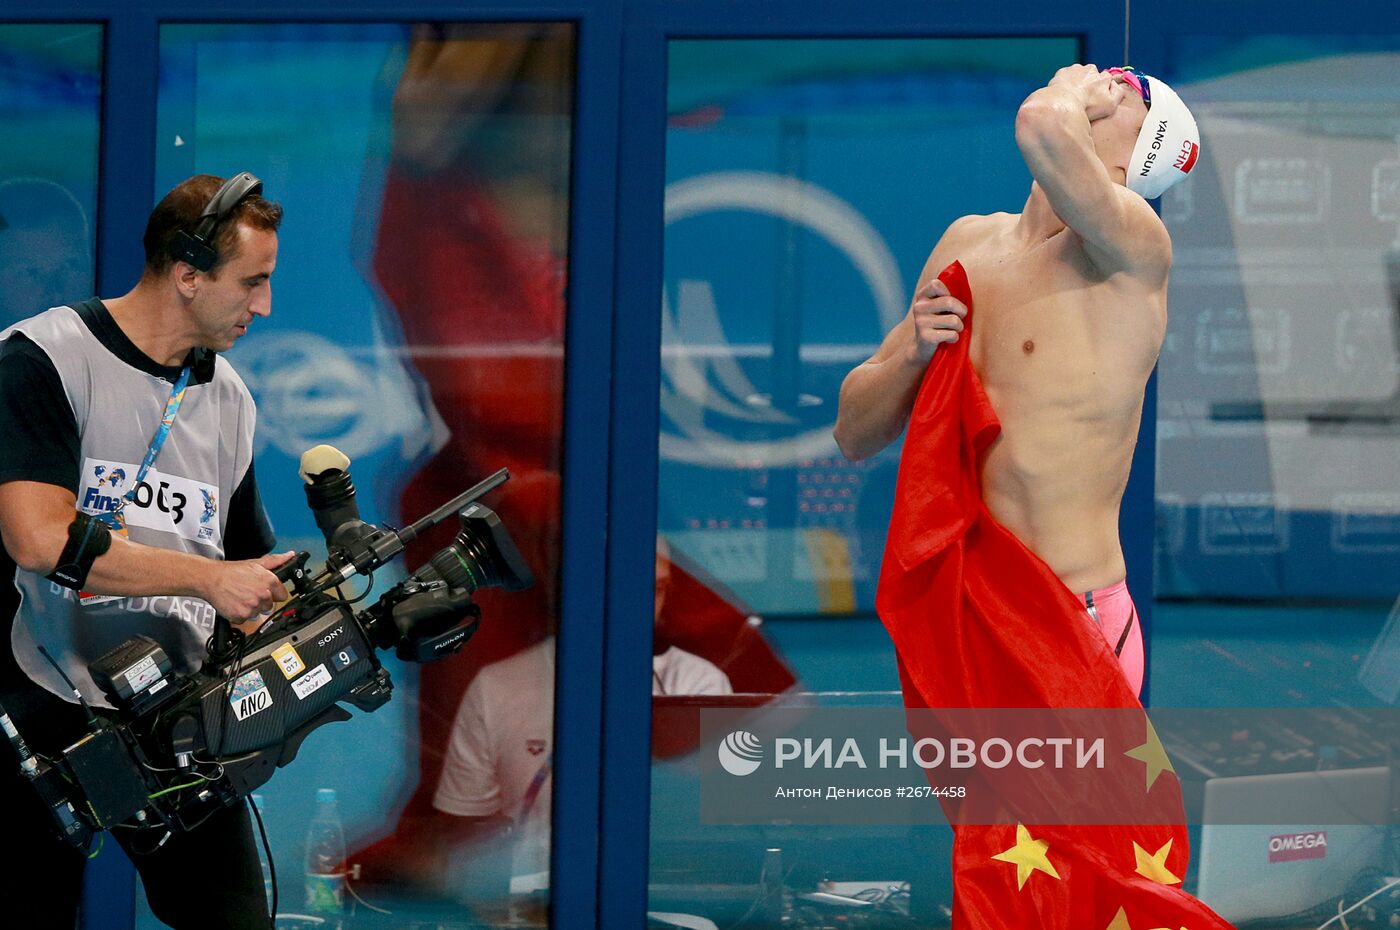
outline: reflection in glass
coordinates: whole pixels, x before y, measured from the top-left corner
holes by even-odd
[[[1206,162],[1198,182],[1169,193],[1161,207],[1175,244],[1171,330],[1160,363],[1158,496],[1162,527],[1157,590],[1168,596],[1380,598],[1395,594],[1395,578],[1377,570],[1385,553],[1400,553],[1400,439],[1400,315],[1396,134],[1400,129],[1400,97],[1365,77],[1395,59],[1400,39],[1344,43],[1316,37],[1309,52],[1276,57],[1280,43],[1264,38],[1239,43],[1195,40],[1186,88],[1199,101]]]
[[[1400,341],[1400,98],[1390,84],[1371,80],[1400,61],[1400,36],[1261,35],[1242,38],[1182,37],[1170,79],[1193,106],[1203,134],[1202,159],[1191,181],[1164,196],[1161,211],[1175,243],[1168,334],[1159,362],[1156,585],[1152,672],[1154,702],[1162,706],[1287,708],[1272,725],[1199,722],[1163,737],[1194,777],[1204,811],[1264,806],[1275,820],[1294,820],[1313,799],[1364,818],[1345,827],[1292,822],[1266,826],[1208,823],[1197,837],[1199,896],[1232,922],[1268,920],[1317,908],[1330,914],[1378,888],[1388,843],[1384,814],[1371,814],[1370,794],[1388,790],[1390,770],[1365,767],[1369,747],[1398,738],[1379,706],[1400,698]],[[1346,789],[1321,795],[1309,789],[1321,769]]]
[[[303,845],[318,787],[335,787],[347,842],[353,927],[400,926],[422,917],[446,926],[543,925],[547,919],[553,735],[553,634],[558,622],[559,507],[563,348],[574,55],[574,28],[561,24],[163,26],[157,179],[251,169],[285,208],[273,316],[240,343],[235,360],[259,403],[258,477],[282,544],[320,550],[293,463],[308,446],[328,442],[351,455],[364,519],[400,524],[425,513],[498,468],[510,468],[510,483],[486,500],[509,528],[538,582],[531,590],[510,596],[481,592],[482,626],[461,655],[420,667],[385,661],[398,687],[389,706],[309,739],[296,762],[270,782],[265,801],[285,914],[302,911]],[[446,524],[412,544],[404,565],[415,567],[447,542],[453,528]]]
[[[831,436],[841,380],[906,312],[913,280],[943,227],[960,215],[1023,202],[1028,176],[1013,143],[1011,117],[1021,100],[1076,51],[1070,39],[887,40],[675,41],[669,47],[666,222],[662,342],[660,525],[675,547],[764,615],[871,612],[900,446],[859,464],[841,458]]]
[[[0,135],[0,329],[52,306],[90,298],[94,291],[94,231],[100,119],[102,28],[91,24],[31,25],[0,25],[0,120],[6,131]]]
[[[650,906],[654,918],[679,922],[699,916],[723,926],[854,920],[855,914],[799,894],[859,895],[878,926],[938,926],[951,895],[949,830],[941,826],[814,827],[772,822],[728,826],[704,821],[699,779],[716,766],[711,750],[698,751],[704,711],[723,708],[739,719],[762,720],[774,706],[901,706],[893,650],[872,609],[892,498],[900,445],[859,464],[841,458],[831,436],[841,381],[906,313],[913,282],[940,232],[957,216],[1024,202],[1029,179],[1014,143],[1012,116],[1021,101],[1078,52],[1074,39],[671,41],[669,63],[662,348],[659,526],[690,589],[669,591],[664,608],[689,626],[685,647],[712,661],[731,678],[735,695],[654,696]]]

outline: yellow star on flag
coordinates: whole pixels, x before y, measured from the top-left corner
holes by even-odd
[[[1164,884],[1176,884],[1181,882],[1180,878],[1172,874],[1166,867],[1166,859],[1174,842],[1170,839],[1154,853],[1149,855],[1146,850],[1134,841],[1133,845],[1136,862],[1136,872],[1141,875],[1154,881]]]
[[[1150,791],[1158,776],[1164,771],[1175,772],[1171,762],[1149,718],[1144,715],[1147,733],[1146,743],[1124,752],[1127,757],[1146,763],[1146,790]]]
[[[1106,930],[1132,930],[1128,921],[1125,909],[1120,907],[1112,921]]]
[[[1127,918],[1125,909],[1120,907],[1111,923],[1106,930],[1132,930]],[[1154,930],[1170,930],[1170,928],[1154,928]],[[1184,927],[1179,930],[1187,930]]]
[[[1017,881],[1018,891],[1022,888],[1033,870],[1039,870],[1058,880],[1060,877],[1046,856],[1049,845],[1046,841],[1034,839],[1023,824],[1018,823],[1016,829],[1016,844],[1011,848],[992,857],[997,860],[1008,862],[1017,865]]]

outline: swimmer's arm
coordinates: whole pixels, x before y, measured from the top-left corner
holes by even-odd
[[[850,461],[860,461],[876,454],[897,439],[905,427],[926,365],[918,363],[907,349],[913,339],[913,319],[907,315],[885,338],[875,355],[851,371],[844,380],[840,391],[837,419],[833,434],[841,453]]]
[[[1094,149],[1084,94],[1079,86],[1053,84],[1033,92],[1021,106],[1016,119],[1016,141],[1033,176],[1045,192],[1057,215],[1084,240],[1090,259],[1104,272],[1131,271],[1159,280],[1165,277],[1171,262],[1171,242],[1164,224],[1145,200],[1122,185],[1115,184]]]
[[[936,275],[956,258],[960,237],[978,217],[963,217],[951,225],[931,254],[921,274],[910,312],[888,333],[875,354],[848,374],[841,387],[834,437],[843,455],[854,462],[869,458],[895,441],[906,427],[924,373],[939,344],[957,340],[967,308],[949,295]]]

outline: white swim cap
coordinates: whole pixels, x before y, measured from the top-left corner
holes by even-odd
[[[1147,199],[1157,198],[1173,185],[1187,176],[1196,164],[1200,153],[1200,136],[1196,122],[1189,110],[1172,88],[1155,77],[1130,72],[1140,83],[1149,108],[1128,164],[1127,187]]]

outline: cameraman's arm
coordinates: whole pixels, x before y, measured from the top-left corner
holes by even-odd
[[[232,619],[243,619],[271,609],[276,602],[286,598],[286,591],[271,570],[291,557],[290,553],[265,556],[257,560],[224,562],[182,552],[142,545],[113,534],[110,549],[93,562],[83,590],[96,594],[127,596],[167,594],[201,597],[210,603],[218,613]],[[53,571],[67,542],[68,527],[76,516],[76,495],[63,487],[36,481],[10,481],[0,485],[0,532],[7,552],[22,569],[41,575]]]
[[[64,385],[47,353],[21,332],[12,333],[0,347],[0,436],[7,438],[0,446],[0,536],[9,555],[21,568],[44,575],[54,569],[67,543],[68,526],[74,521],[82,462],[81,435]],[[235,621],[258,614],[285,596],[285,590],[269,569],[285,562],[291,555],[267,556],[255,561],[220,562],[185,553],[145,546],[114,536],[110,550],[95,560],[84,587],[93,593],[119,595],[180,594],[204,598],[221,614]],[[229,514],[231,524],[239,507]]]

